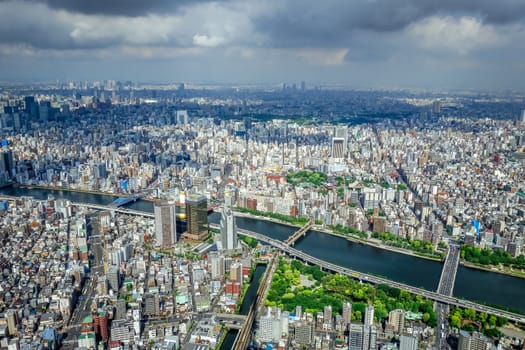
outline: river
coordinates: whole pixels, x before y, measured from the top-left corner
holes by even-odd
[[[338,237],[310,230],[305,237],[298,240],[295,244],[295,248],[320,259],[362,272],[382,276],[386,278],[429,290],[436,291],[442,268],[442,263],[381,249],[364,244],[354,242]],[[477,302],[501,305],[525,313],[525,301],[523,297],[525,289],[525,279],[460,266],[458,270],[453,295]],[[41,199],[46,199],[50,194],[56,198],[66,198],[72,201],[85,202],[104,205],[112,202],[116,197],[109,195],[102,195],[69,191],[56,191],[40,189],[8,188],[2,188],[0,193],[13,196],[31,196]],[[237,227],[263,234],[275,239],[284,240],[297,228],[267,221],[244,217],[237,217]],[[140,200],[125,207],[149,212],[153,212],[153,203],[146,201]],[[213,213],[209,216],[210,222],[218,223],[220,219],[219,213]]]

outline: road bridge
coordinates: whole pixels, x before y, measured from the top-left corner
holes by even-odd
[[[79,202],[70,202],[72,206],[79,206],[99,210],[105,210],[117,212],[125,214],[145,217],[150,218],[154,218],[154,214],[152,213],[137,210],[126,208],[112,206],[111,204],[107,205]],[[5,200],[16,201],[23,197],[0,195],[0,200]],[[39,202],[44,202],[47,200],[33,198],[34,201]]]
[[[460,251],[459,246],[451,245],[448,250],[445,261],[443,267],[438,287],[437,292],[441,294],[451,296],[453,292],[454,285],[460,258]]]
[[[364,273],[344,267],[333,264],[314,257],[287,245],[283,242],[252,231],[239,229],[238,232],[245,235],[266,243],[280,250],[290,256],[298,258],[308,263],[319,266],[325,270],[350,276],[352,278],[375,284],[385,284],[395,288],[402,289],[414,294],[420,295],[429,299],[449,305],[453,305],[464,308],[471,308],[479,312],[487,313],[506,318],[511,322],[525,323],[525,316],[472,302],[435,292],[412,286],[399,282],[389,280],[385,278]]]
[[[299,237],[307,235],[306,234],[306,232],[310,230],[313,226],[314,222],[310,219],[305,225],[295,232],[283,242],[287,245],[292,246],[293,246],[295,242]]]
[[[114,200],[109,206],[120,207],[130,203],[134,202],[143,197],[145,195],[133,195],[135,196],[125,197],[121,197]]]
[[[442,270],[442,272],[438,286],[437,293],[448,296],[452,296],[455,281],[460,258],[460,251],[459,247],[455,245],[451,245],[448,250]],[[435,302],[434,309],[435,307],[438,329],[436,336],[436,347],[440,350],[447,350],[448,348],[446,341],[446,337],[448,329],[448,319],[450,308],[448,304],[440,302]]]

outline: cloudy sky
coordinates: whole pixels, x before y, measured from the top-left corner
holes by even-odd
[[[525,89],[525,0],[214,0],[0,0],[0,80],[89,80],[106,79],[167,82],[252,83],[278,84],[305,81],[309,84],[342,84],[353,87],[398,88],[468,88],[493,89],[512,88]]]

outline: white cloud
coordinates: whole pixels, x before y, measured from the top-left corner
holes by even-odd
[[[225,43],[225,39],[223,37],[219,36],[210,36],[198,34],[193,35],[193,43],[195,46],[210,47],[215,47],[221,45]]]
[[[504,39],[492,25],[484,25],[478,18],[470,17],[434,16],[417,22],[409,26],[406,31],[415,44],[423,48],[434,50],[446,50],[455,52],[463,56],[473,50],[494,47],[504,44]]]

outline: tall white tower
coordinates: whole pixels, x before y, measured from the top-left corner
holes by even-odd
[[[230,207],[225,207],[222,212],[221,216],[220,227],[221,237],[222,249],[228,251],[237,249],[238,245],[237,229],[233,212]]]

